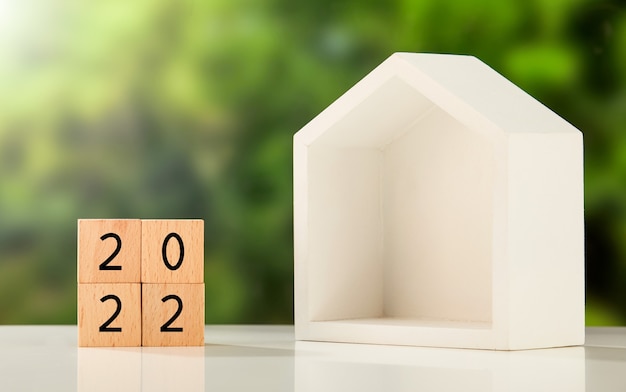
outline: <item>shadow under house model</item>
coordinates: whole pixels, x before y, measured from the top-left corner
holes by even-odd
[[[305,340],[511,350],[584,344],[583,146],[581,132],[479,60],[471,56],[395,53],[304,127],[294,136],[295,302],[296,339]]]

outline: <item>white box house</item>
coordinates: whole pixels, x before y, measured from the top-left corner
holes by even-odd
[[[395,53],[294,135],[295,338],[303,340],[512,350],[584,344],[583,144],[581,132],[476,58],[472,56]]]

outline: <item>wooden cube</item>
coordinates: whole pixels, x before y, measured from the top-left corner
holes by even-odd
[[[141,346],[141,285],[137,283],[106,283],[102,284],[90,283],[78,283],[78,346]]]
[[[142,284],[142,346],[199,346],[204,344],[204,283],[198,284]]]
[[[142,220],[142,252],[141,279],[142,283],[202,283],[204,279],[204,220]]]
[[[141,221],[137,219],[80,219],[78,223],[78,283],[140,283],[141,254]]]

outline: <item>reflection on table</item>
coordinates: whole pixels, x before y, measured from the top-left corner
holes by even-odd
[[[593,328],[587,330],[587,346],[511,352],[309,342],[294,342],[292,326],[207,326],[205,347],[78,348],[76,344],[76,326],[0,326],[0,390],[21,391],[188,391],[316,391],[325,392],[357,390],[361,392],[430,390],[443,391],[626,391],[626,328]]]

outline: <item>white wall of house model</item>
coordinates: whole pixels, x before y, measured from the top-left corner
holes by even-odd
[[[294,137],[295,311],[296,339],[303,340],[512,350],[584,344],[583,146],[581,132],[479,60],[471,56],[398,53],[390,57],[304,127]]]

